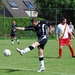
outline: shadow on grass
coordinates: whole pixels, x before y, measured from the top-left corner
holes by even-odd
[[[44,56],[44,58],[49,58],[49,59],[59,59],[58,57],[49,57],[49,56]],[[35,57],[32,57],[32,58],[39,58],[36,55]],[[30,57],[31,58],[31,57]]]
[[[8,69],[4,68],[6,69],[0,69],[0,73],[8,73],[20,71],[27,71],[32,72],[36,70],[26,69],[14,68]]]
[[[58,59],[58,57],[47,57],[45,56],[44,58],[56,59]]]

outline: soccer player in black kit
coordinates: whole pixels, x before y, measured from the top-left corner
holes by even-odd
[[[15,49],[22,55],[27,52],[28,52],[32,50],[36,47],[38,48],[38,53],[40,65],[40,69],[36,72],[41,72],[45,70],[44,61],[43,50],[44,52],[44,47],[48,40],[48,32],[47,27],[50,26],[50,23],[47,21],[42,20],[44,21],[38,21],[34,18],[30,21],[32,22],[32,26],[26,27],[16,27],[16,29],[21,30],[25,30],[23,31],[30,30],[34,30],[32,31],[36,32],[38,39],[38,40],[31,45],[26,48],[21,50],[18,48]]]
[[[11,43],[14,44],[14,38],[16,40],[19,45],[19,41],[16,37],[16,28],[17,26],[15,21],[13,21],[11,31]]]

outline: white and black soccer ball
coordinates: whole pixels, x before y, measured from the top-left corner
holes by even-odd
[[[5,57],[6,56],[10,56],[11,55],[11,51],[9,49],[5,49],[4,52]]]

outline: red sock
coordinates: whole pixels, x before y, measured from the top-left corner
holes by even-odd
[[[62,49],[59,49],[59,56],[61,59],[62,55]]]
[[[69,47],[71,52],[72,56],[74,56],[74,51],[72,47]]]

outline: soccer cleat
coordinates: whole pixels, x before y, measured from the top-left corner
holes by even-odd
[[[74,58],[75,58],[75,56],[71,56]]]
[[[19,45],[19,42],[18,43]]]
[[[41,68],[36,72],[40,72],[45,71],[45,68]]]
[[[21,50],[18,48],[15,49],[22,55],[24,55],[25,51],[23,50]]]
[[[62,59],[61,58],[63,57],[58,56],[58,58]]]

